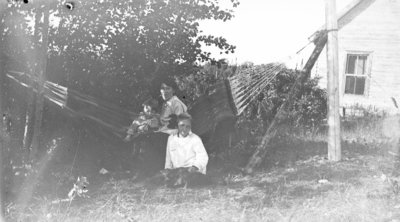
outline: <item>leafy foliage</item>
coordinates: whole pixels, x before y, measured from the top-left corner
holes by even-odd
[[[89,0],[87,1],[74,1],[74,8],[68,8],[60,1],[55,1],[51,3],[37,2],[9,7],[6,18],[7,24],[13,27],[6,27],[7,34],[3,41],[10,45],[10,68],[34,73],[33,64],[37,61],[33,58],[41,56],[38,46],[32,43],[41,42],[43,26],[39,16],[49,9],[50,19],[48,63],[47,71],[49,80],[79,91],[107,100],[116,102],[121,106],[138,108],[137,104],[151,94],[156,95],[160,94],[154,85],[158,76],[191,74],[199,63],[213,60],[209,52],[203,51],[202,45],[209,45],[217,47],[223,53],[229,53],[234,52],[235,46],[229,44],[225,38],[211,35],[203,35],[199,27],[199,21],[209,19],[227,21],[233,17],[233,10],[221,8],[217,0],[132,0],[126,1],[104,0]],[[238,1],[232,0],[231,8],[237,7]],[[21,41],[14,41],[15,34],[21,36]],[[12,64],[12,61],[20,61],[21,64]],[[27,48],[22,44],[35,46]],[[25,55],[30,55],[23,59],[18,59]],[[27,63],[31,68],[27,69]]]
[[[196,99],[203,95],[207,95],[209,91],[214,85],[217,81],[225,79],[236,71],[236,66],[232,66],[227,63],[224,59],[220,59],[220,60],[207,63],[201,67],[197,68],[195,71],[188,75],[179,76],[177,79],[178,85],[184,96],[181,96],[184,101],[190,106]]]
[[[327,98],[326,91],[318,86],[319,78],[309,79],[302,85],[297,86],[294,98],[289,103],[288,109],[283,113],[276,115],[279,109],[288,97],[288,94],[299,73],[296,71],[288,69],[284,69],[277,75],[267,87],[263,90],[238,119],[237,123],[238,127],[237,137],[235,139],[237,143],[244,140],[249,141],[264,134],[266,129],[274,118],[280,118],[281,125],[288,125],[293,126],[292,128],[308,130],[318,130],[326,117],[327,113]],[[237,66],[231,66],[224,61],[220,61],[217,63],[208,63],[194,73],[186,76],[179,77],[179,85],[184,94],[187,99],[186,101],[189,105],[200,96],[207,94],[208,90],[219,80],[223,80],[229,76],[234,75],[237,69]],[[242,68],[255,66],[251,63],[247,63],[240,66]]]
[[[120,105],[140,101],[150,93],[156,94],[159,90],[149,90],[155,78],[160,75],[176,75],[190,73],[197,62],[211,60],[210,53],[202,51],[201,44],[214,45],[226,52],[233,52],[235,47],[228,44],[223,37],[205,36],[201,35],[198,21],[205,19],[228,20],[232,18],[232,11],[220,9],[216,1],[203,0],[199,1],[188,0],[156,1],[141,0],[135,1],[120,1],[104,0],[100,4],[96,1],[86,1],[81,3],[72,14],[60,13],[60,25],[53,29],[52,55],[60,54],[52,59],[58,61],[53,64],[62,64],[63,70],[58,70],[57,73],[66,73],[69,78],[68,85],[73,86],[81,90],[87,90],[89,94],[99,93],[106,98],[120,103]],[[56,69],[61,65],[57,65]]]
[[[303,85],[297,86],[295,96],[292,101],[289,101],[289,107],[282,116],[283,116],[282,123],[297,127],[312,129],[319,126],[326,117],[327,111],[327,102],[326,91],[318,87],[318,79],[314,78],[306,81]],[[269,86],[258,96],[257,100],[253,101],[249,108],[246,111],[242,118],[253,120],[256,119],[262,119],[266,127],[276,116],[279,109],[288,97],[288,94],[299,73],[293,70],[285,69],[279,73]]]
[[[217,36],[203,35],[199,27],[199,20],[212,19],[226,21],[233,17],[233,11],[220,8],[217,0],[129,0],[125,1],[105,0],[67,1],[74,2],[73,7],[64,5],[65,1],[31,1],[27,4],[0,3],[0,49],[1,71],[12,70],[29,74],[37,78],[45,56],[42,52],[47,52],[46,79],[77,91],[134,111],[141,109],[141,102],[151,94],[159,96],[158,86],[154,87],[155,80],[161,76],[192,74],[198,67],[198,63],[212,60],[210,53],[203,51],[201,45],[212,45],[218,48],[224,53],[231,53],[236,48],[229,44],[225,38]],[[10,170],[3,174],[13,178],[12,167],[16,166],[17,158],[22,159],[25,150],[21,148],[27,106],[22,105],[27,99],[27,90],[16,90],[19,94],[9,98],[7,104],[13,112],[13,119],[17,120],[13,126],[17,131],[10,141],[19,141],[12,144],[7,144],[7,164]],[[47,139],[55,129],[66,129],[65,123],[72,120],[61,118],[59,110],[52,115],[48,115],[55,110],[47,103],[43,121],[43,140]],[[47,46],[44,36],[47,24],[45,23],[47,16],[50,21]],[[78,129],[91,126],[76,123]],[[238,1],[232,0],[232,6],[236,8]],[[48,147],[43,146],[42,151],[47,151]],[[102,145],[98,150],[103,149],[106,145]],[[0,80],[6,77],[2,75]]]

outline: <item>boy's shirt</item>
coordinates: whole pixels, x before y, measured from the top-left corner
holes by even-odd
[[[194,133],[190,132],[188,136],[184,137],[181,136],[177,133],[171,134],[168,139],[167,145],[166,156],[165,169],[169,169],[183,167],[189,167],[194,166],[198,168],[200,173],[206,174],[206,168],[208,161],[208,155],[202,142],[201,138]]]

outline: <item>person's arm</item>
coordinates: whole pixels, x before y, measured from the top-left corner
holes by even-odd
[[[141,121],[140,121],[137,119],[135,119],[130,126],[127,133],[131,135],[135,134],[139,126],[142,125]]]
[[[171,144],[172,136],[169,136],[168,139],[166,150],[166,156],[165,165],[165,169],[172,169],[173,167],[173,166],[170,155],[170,146]]]
[[[153,115],[153,116],[149,121],[149,127],[154,128],[158,128],[160,125],[159,120],[159,116],[157,115]]]
[[[175,104],[173,103],[170,105],[166,106],[160,116],[160,125],[159,131],[164,133],[171,134],[175,132],[177,130],[175,129],[170,129],[169,126],[171,125],[172,119],[171,117],[174,115],[176,116],[175,111]]]
[[[161,113],[160,114],[160,119],[163,125],[164,125],[166,121],[168,124],[169,117],[172,113],[171,105],[170,107],[167,103],[166,101],[163,105],[164,106]]]
[[[200,138],[199,137],[195,137],[195,140],[193,144],[193,149],[196,155],[195,161],[193,162],[193,166],[197,167],[199,172],[204,173],[206,172],[206,168],[209,158],[205,148]]]
[[[186,113],[187,111],[187,107],[182,101],[178,100],[177,99],[173,105],[173,107],[171,107],[172,111],[172,114],[174,114],[178,116],[179,115],[183,113]]]

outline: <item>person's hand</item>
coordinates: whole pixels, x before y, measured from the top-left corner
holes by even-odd
[[[127,132],[127,134],[132,135],[134,134],[134,132],[132,128],[129,128]]]
[[[188,170],[190,173],[197,172],[198,172],[199,169],[195,166],[191,166],[191,168],[190,166]]]
[[[130,134],[126,136],[123,140],[125,142],[129,142],[131,139],[131,135]]]
[[[166,125],[161,126],[158,130],[154,131],[156,132],[161,132],[165,131],[169,129]]]
[[[147,124],[142,126],[141,131],[148,131],[149,130],[149,126]]]

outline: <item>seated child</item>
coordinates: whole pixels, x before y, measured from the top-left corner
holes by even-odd
[[[159,128],[160,124],[159,118],[159,114],[156,113],[156,109],[158,108],[158,104],[157,100],[153,99],[148,99],[142,104],[143,106],[143,112],[141,112],[139,116],[134,120],[133,121],[129,128],[128,127],[127,135],[124,140],[125,141],[130,141],[131,139],[136,137],[142,133],[146,132],[150,130],[156,130]]]

